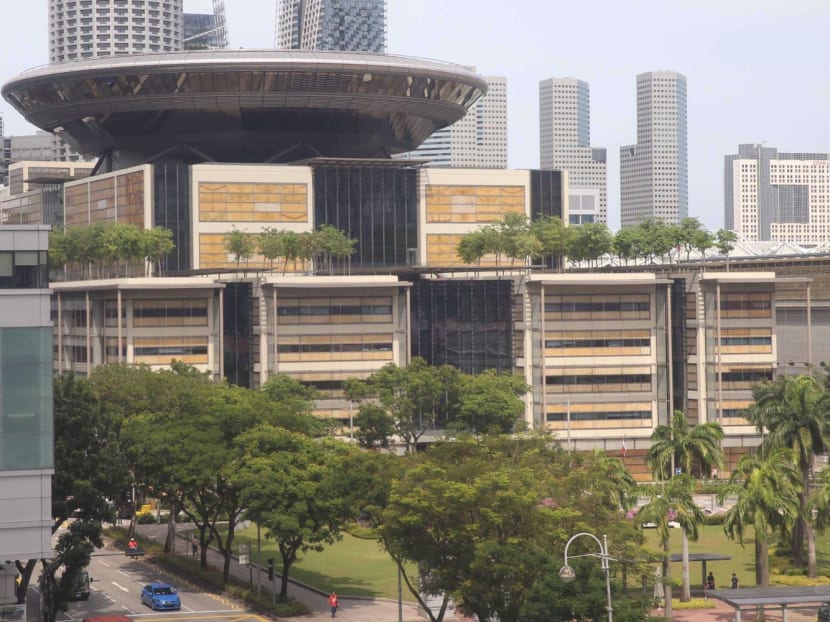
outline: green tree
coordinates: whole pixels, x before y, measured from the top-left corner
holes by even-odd
[[[747,418],[763,436],[762,449],[769,450],[778,447],[787,447],[793,450],[802,483],[799,505],[799,515],[793,526],[791,537],[791,549],[792,563],[799,568],[804,565],[804,546],[806,541],[809,550],[814,552],[815,548],[813,531],[808,513],[810,475],[815,456],[828,451],[828,438],[830,434],[830,410],[828,406],[828,396],[819,379],[811,375],[787,376],[783,375],[770,382],[763,382],[753,388],[754,403],[747,412]],[[811,554],[807,560],[808,575],[814,577],[817,573],[816,558]]]
[[[737,234],[733,231],[723,229],[719,229],[715,235],[715,244],[719,252],[728,259],[729,254],[734,248],[737,238]]]
[[[682,411],[676,410],[673,414],[671,426],[659,425],[651,435],[652,444],[646,456],[646,460],[656,478],[664,480],[672,477],[675,468],[679,466],[685,474],[691,475],[696,464],[699,476],[708,476],[713,467],[723,467],[723,453],[719,443],[724,437],[723,430],[717,422],[710,422],[689,426],[686,416]],[[696,540],[697,526],[692,529],[681,524],[682,532],[682,584],[681,601],[687,602],[691,599],[688,551],[688,536]]]
[[[713,467],[721,468],[723,464],[723,453],[719,443],[725,437],[721,426],[714,421],[690,426],[683,411],[675,410],[672,417],[671,425],[659,425],[651,435],[652,444],[646,455],[646,460],[655,477],[662,480],[669,479],[674,472],[675,467],[680,467],[683,473],[700,477],[708,477]]]
[[[719,502],[723,502],[727,495],[737,495],[737,502],[725,513],[724,530],[727,536],[743,545],[746,532],[752,527],[754,541],[756,586],[769,587],[769,562],[768,545],[770,535],[775,531],[784,531],[799,515],[799,493],[801,486],[800,475],[795,467],[795,455],[790,448],[779,447],[770,450],[766,453],[747,455],[742,457],[730,478],[729,486],[719,494]]]
[[[279,257],[284,257],[286,252],[284,246],[284,232],[270,227],[266,227],[258,235],[256,239],[258,252],[269,261],[273,270],[274,261]]]
[[[468,431],[477,434],[504,434],[524,429],[523,415],[525,408],[522,397],[530,390],[523,377],[511,374],[500,374],[491,369],[479,374],[464,377],[461,386],[458,415],[451,424],[452,429]]]
[[[255,243],[253,237],[248,233],[239,230],[234,227],[230,233],[225,236],[224,242],[226,251],[234,257],[237,268],[243,260],[247,263],[255,251]]]
[[[275,541],[280,553],[282,565],[279,600],[288,600],[288,585],[291,568],[300,552],[318,551],[340,539],[344,520],[344,508],[332,480],[334,474],[330,464],[334,441],[316,442],[306,436],[268,425],[261,425],[240,436],[236,442],[241,455],[234,468],[233,480],[248,500],[246,516],[266,528],[266,537]]]
[[[164,272],[163,267],[163,259],[175,249],[175,244],[173,241],[173,234],[171,230],[161,227],[154,227],[150,229],[143,231],[142,244],[143,254],[150,262],[156,266],[158,276],[163,276]]]
[[[678,242],[684,249],[686,253],[686,260],[689,259],[691,251],[696,248],[696,240],[700,233],[705,230],[698,218],[688,217],[681,220],[678,230]]]
[[[553,267],[560,271],[564,268],[564,257],[566,256],[571,232],[569,227],[558,217],[543,216],[531,223],[530,230],[542,244],[541,257],[550,259]]]
[[[635,227],[623,227],[614,236],[612,243],[612,249],[627,266],[630,259],[634,259],[638,256],[637,251],[640,246],[639,238],[641,237],[641,232]]]
[[[571,227],[572,233],[569,237],[567,254],[571,261],[587,261],[595,263],[598,259],[612,250],[613,246],[613,238],[605,223],[586,223],[575,227]]]
[[[395,432],[395,424],[393,419],[383,407],[373,402],[366,402],[359,405],[358,411],[354,423],[358,427],[357,438],[360,446],[368,448],[378,447],[389,448],[391,439]]]
[[[687,594],[689,587],[688,554],[688,540],[698,540],[699,528],[703,521],[703,513],[695,503],[693,498],[694,486],[694,479],[684,474],[648,489],[649,501],[637,512],[637,521],[640,526],[647,523],[655,523],[659,540],[664,552],[662,575],[665,581],[666,619],[670,621],[672,614],[671,609],[671,572],[669,538],[670,520],[678,522],[682,531],[682,555],[685,560],[683,574],[683,592],[681,599],[691,600]]]

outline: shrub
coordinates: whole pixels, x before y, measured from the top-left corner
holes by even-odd
[[[136,515],[136,520],[138,524],[155,524],[157,521],[157,517],[151,512],[143,512],[145,513],[140,513]]]
[[[830,578],[823,576],[819,576],[815,578],[810,578],[804,575],[804,569],[787,569],[785,574],[772,574],[769,582],[776,585],[797,587],[804,586],[819,586],[830,585]]]
[[[718,514],[714,514],[708,515],[704,517],[704,525],[723,525],[725,520],[725,513],[720,513]]]
[[[687,602],[682,602],[676,599],[672,599],[672,610],[681,610],[702,609],[715,608],[715,603],[713,600],[700,598],[694,598]]]

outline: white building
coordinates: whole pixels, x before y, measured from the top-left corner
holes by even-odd
[[[0,298],[3,311],[0,321],[0,468],[0,585],[7,586],[9,575],[13,586],[16,569],[5,560],[22,560],[51,557],[51,478],[54,472],[53,450],[52,331],[47,261],[49,225],[0,227]],[[8,595],[4,591],[1,602],[8,605]]]
[[[680,73],[668,71],[642,73],[637,76],[637,144],[620,147],[621,221],[623,227],[633,225],[649,218],[658,218],[668,224],[676,224],[688,215],[687,91],[686,78]]]
[[[817,159],[771,159],[766,162],[756,159],[735,159],[731,162],[732,172],[731,179],[733,219],[734,230],[743,241],[758,241],[766,238],[764,228],[768,229],[768,240],[775,242],[787,242],[810,245],[830,242],[830,159],[820,159],[821,154],[815,154]],[[772,197],[776,200],[770,205],[775,209],[764,211],[760,209],[762,197]],[[763,170],[766,163],[768,170]]]
[[[49,0],[49,59],[51,64],[79,59],[128,54],[139,54],[183,50],[183,0]]]
[[[574,78],[551,78],[539,82],[540,140],[540,165],[542,169],[567,171],[569,182],[569,199],[571,224],[579,224],[590,222],[607,222],[607,154],[605,148],[593,148],[590,144],[590,88],[587,82]]]
[[[429,166],[441,167],[488,168],[507,168],[507,81],[506,77],[483,76],[488,86],[487,94],[474,104],[463,118],[450,126],[434,132],[417,150],[396,156],[405,159],[421,159],[430,161]]]

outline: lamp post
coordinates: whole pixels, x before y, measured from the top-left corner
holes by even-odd
[[[580,532],[570,537],[565,547],[564,554],[564,566],[560,569],[559,574],[560,579],[564,582],[571,582],[576,578],[576,574],[574,570],[568,563],[568,550],[571,543],[576,539],[582,536],[586,536],[592,539],[599,545],[600,553],[589,553],[581,555],[575,555],[570,557],[596,557],[600,559],[602,568],[605,574],[608,622],[613,622],[613,610],[610,584],[609,561],[615,560],[609,556],[608,551],[607,536],[603,535],[602,541],[590,532]]]

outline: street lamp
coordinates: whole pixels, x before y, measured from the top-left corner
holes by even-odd
[[[596,557],[600,559],[602,568],[605,574],[607,602],[607,606],[608,622],[613,622],[613,610],[610,584],[609,561],[615,560],[609,556],[608,551],[607,536],[603,535],[602,541],[593,534],[588,532],[580,532],[570,537],[565,547],[564,554],[564,565],[558,573],[561,580],[567,583],[571,582],[576,578],[576,574],[574,570],[568,563],[568,550],[571,543],[579,537],[584,536],[590,537],[599,545],[600,553],[588,553],[581,555],[575,555],[570,557]]]

